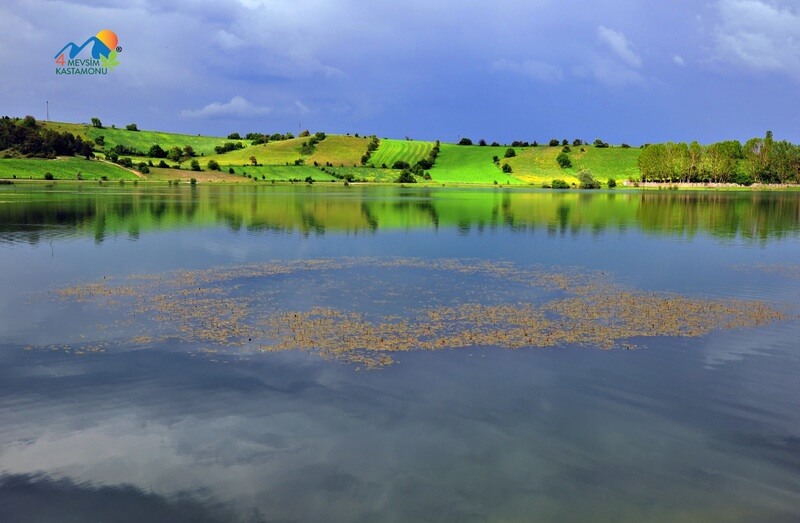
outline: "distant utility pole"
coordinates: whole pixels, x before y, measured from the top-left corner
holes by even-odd
[[[46,101],[46,120],[49,121],[49,101]]]

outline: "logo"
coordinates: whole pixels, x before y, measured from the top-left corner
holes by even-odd
[[[118,54],[122,52],[122,48],[118,44],[118,37],[113,31],[106,29],[100,31],[95,35],[90,37],[80,46],[72,42],[67,43],[55,56],[56,70],[56,75],[105,75],[119,65],[117,58]],[[89,49],[88,56],[80,57],[81,53],[87,48]]]

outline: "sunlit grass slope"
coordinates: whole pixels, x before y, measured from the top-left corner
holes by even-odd
[[[551,182],[554,178],[562,179],[570,183],[577,183],[576,174],[583,169],[589,169],[595,178],[603,182],[611,178],[621,181],[630,177],[639,178],[637,163],[640,149],[614,147],[610,148],[598,148],[591,146],[583,146],[584,151],[578,146],[572,147],[568,154],[573,166],[562,170],[556,159],[563,149],[559,147],[532,147],[516,149],[517,157],[500,160],[510,165],[515,176],[528,183],[540,184],[544,182]]]
[[[397,161],[404,161],[412,165],[418,161],[427,157],[434,145],[434,142],[427,142],[403,140],[385,139],[381,139],[378,149],[371,154],[370,163],[377,167],[380,167],[385,164],[389,169]]]
[[[105,176],[110,180],[127,179],[138,179],[135,174],[117,165],[97,160],[87,160],[81,157],[64,157],[52,160],[35,158],[25,159],[0,159],[0,178],[35,179],[44,179],[47,172],[51,173],[56,180],[78,180],[78,172],[83,180],[95,180]]]
[[[464,146],[442,143],[440,147],[440,153],[433,167],[430,172],[433,182],[452,183],[470,183],[493,184],[496,180],[499,185],[524,183],[513,174],[503,173],[498,165],[493,162],[493,155],[501,156],[501,163],[505,148],[498,147]]]
[[[328,162],[334,166],[360,166],[362,157],[366,152],[369,141],[367,137],[360,137],[337,135],[328,135],[325,139],[317,143],[313,154],[305,158],[305,164],[313,164],[314,161],[321,165],[326,165]]]
[[[85,134],[93,140],[100,136],[104,137],[104,149],[110,149],[119,144],[135,149],[146,155],[151,146],[158,144],[163,150],[168,150],[174,147],[178,147],[182,149],[187,145],[191,146],[198,155],[202,154],[206,156],[214,154],[214,147],[222,145],[227,142],[241,142],[244,146],[250,142],[239,140],[231,140],[221,137],[216,137],[180,134],[144,130],[138,131],[129,131],[124,129],[96,128],[89,126],[85,126]]]

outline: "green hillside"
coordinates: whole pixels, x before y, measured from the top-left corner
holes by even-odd
[[[502,172],[500,166],[493,162],[493,155],[499,155],[501,159],[506,148],[481,146],[464,146],[441,143],[440,148],[440,153],[430,173],[433,182],[452,183],[470,183],[493,184],[496,180],[498,184],[504,185],[508,183],[512,185],[525,183],[516,177],[515,173],[507,174]]]
[[[130,131],[125,129],[97,128],[90,125],[58,122],[40,122],[44,127],[60,132],[68,132],[93,141],[103,135],[104,144],[95,146],[95,154],[103,158],[105,152],[118,145],[145,153],[156,143],[166,151],[174,147],[183,148],[188,145],[193,148],[202,172],[189,170],[189,158],[180,162],[181,169],[155,168],[162,159],[142,156],[132,156],[133,165],[151,162],[151,172],[142,174],[139,179],[164,180],[194,177],[201,181],[273,181],[304,180],[309,176],[318,181],[342,181],[346,178],[351,180],[384,183],[395,182],[401,171],[390,169],[380,169],[381,165],[391,166],[400,160],[412,165],[429,156],[435,142],[389,139],[382,139],[377,149],[373,152],[366,168],[360,165],[371,138],[329,134],[310,151],[302,147],[309,137],[301,137],[255,145],[248,140],[230,140],[226,138],[150,131]],[[515,157],[505,158],[507,146],[464,146],[443,143],[434,165],[429,171],[431,184],[543,185],[557,178],[577,184],[576,174],[583,169],[589,169],[596,178],[604,183],[612,177],[619,181],[640,176],[637,162],[642,149],[617,147],[599,148],[592,145],[572,146],[568,154],[573,166],[562,170],[556,160],[563,147],[514,147]],[[0,166],[0,178],[43,178],[48,171],[57,179],[76,179],[79,170],[83,179],[97,179],[104,176],[110,179],[133,179],[137,174],[105,162],[70,158],[55,160],[33,160],[18,158],[18,154],[11,148]],[[240,143],[242,148],[216,155],[215,148],[230,142]],[[220,165],[220,171],[209,171],[207,165],[212,159]],[[506,162],[511,169],[509,173],[503,172],[502,167]],[[324,173],[317,167],[324,167],[329,171]],[[172,167],[177,162],[167,161]]]
[[[146,154],[152,145],[159,144],[165,151],[175,147],[183,148],[187,145],[191,146],[197,154],[209,155],[214,153],[214,147],[222,145],[227,142],[235,142],[239,141],[244,145],[250,142],[238,140],[229,140],[225,138],[171,133],[152,131],[129,131],[124,129],[96,128],[86,125],[85,134],[93,140],[100,136],[104,136],[104,149],[110,149],[119,144],[138,150]]]
[[[123,179],[128,180],[138,179],[135,174],[117,165],[98,160],[89,160],[79,157],[63,157],[53,160],[33,158],[27,159],[0,159],[0,178],[35,179],[45,179],[46,172],[52,174],[55,180],[98,180],[104,176],[109,180]]]
[[[378,149],[372,154],[369,163],[377,167],[384,165],[390,168],[397,161],[403,161],[413,165],[418,161],[427,157],[434,145],[434,142],[425,142],[404,140],[386,139],[381,139]]]
[[[326,138],[318,143],[313,154],[305,160],[305,164],[312,164],[316,161],[319,165],[326,165],[328,162],[334,166],[361,166],[361,158],[366,152],[369,141],[367,137],[359,137],[336,135],[328,135]]]
[[[287,140],[270,142],[266,144],[245,147],[222,154],[206,154],[205,157],[200,159],[204,166],[208,161],[213,159],[221,165],[251,165],[251,157],[255,157],[257,163],[263,165],[280,165],[293,164],[296,160],[301,158],[300,150],[302,142],[306,140],[302,138],[295,138]]]
[[[637,162],[640,153],[640,149],[614,147],[604,148],[597,148],[593,146],[573,146],[568,154],[573,166],[562,170],[555,158],[563,151],[560,147],[532,147],[515,149],[517,156],[502,160],[512,167],[513,175],[527,183],[539,184],[550,181],[555,178],[559,178],[571,183],[577,183],[576,174],[583,169],[589,169],[597,180],[605,182],[611,177],[621,181],[630,177],[639,177]]]

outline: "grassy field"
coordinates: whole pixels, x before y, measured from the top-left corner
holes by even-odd
[[[214,147],[229,142],[240,142],[244,145],[249,145],[248,141],[234,140],[218,137],[201,136],[150,131],[128,131],[124,129],[96,128],[87,125],[84,133],[93,140],[100,136],[104,136],[104,149],[110,149],[119,144],[134,148],[146,154],[152,145],[159,144],[165,151],[175,147],[182,148],[187,145],[191,146],[198,155],[203,154],[207,156],[214,153]]]
[[[326,162],[330,162],[334,166],[361,166],[361,158],[366,152],[369,141],[367,137],[359,137],[336,135],[330,135],[317,144],[314,153],[305,159],[306,164],[313,164],[314,161],[321,165],[326,165]]]
[[[616,147],[599,149],[591,146],[584,146],[584,152],[580,151],[582,147],[572,147],[569,156],[573,164],[571,168],[563,169],[558,165],[556,158],[562,151],[562,147],[532,147],[521,149],[516,149],[517,156],[500,161],[508,163],[512,168],[513,175],[528,183],[539,185],[544,182],[550,183],[554,179],[559,178],[571,183],[578,183],[576,175],[581,169],[589,169],[595,178],[605,183],[610,178],[614,178],[619,182],[631,176],[638,178],[639,174],[637,163],[640,149],[629,149]]]
[[[133,180],[138,178],[135,174],[119,166],[98,160],[86,160],[81,157],[64,157],[53,160],[41,159],[0,159],[0,178],[10,179],[15,176],[19,179],[44,179],[47,172],[51,173],[56,180],[76,180],[79,172],[83,180],[97,180],[104,176],[109,180]]]
[[[161,179],[194,177],[199,180],[238,181],[246,173],[267,180],[283,181],[311,176],[316,180],[336,180],[329,175],[312,166],[315,161],[321,166],[331,164],[338,174],[351,175],[357,180],[387,183],[393,182],[400,173],[390,169],[361,168],[361,157],[366,152],[369,138],[331,134],[318,144],[311,155],[301,155],[301,145],[309,138],[297,138],[250,147],[249,141],[240,141],[245,147],[222,154],[215,154],[214,147],[234,140],[218,137],[106,128],[98,129],[89,125],[58,122],[43,122],[47,127],[60,132],[65,131],[91,139],[101,135],[105,137],[105,150],[119,144],[147,153],[152,145],[157,143],[165,150],[190,144],[198,155],[196,159],[207,174],[191,176],[188,160],[181,163],[182,169],[156,169],[146,179]],[[555,160],[562,147],[516,147],[516,157],[503,158],[507,147],[475,146],[459,146],[452,144],[441,144],[439,157],[431,171],[431,184],[457,184],[542,185],[558,178],[577,185],[576,173],[588,168],[596,178],[605,184],[612,177],[621,182],[626,179],[639,177],[637,162],[641,149],[615,147],[598,149],[592,146],[572,147],[569,156],[573,164],[571,168],[561,169]],[[111,179],[133,179],[135,175],[123,169],[101,162],[90,162],[80,159],[40,160],[11,159],[0,162],[0,177],[10,178],[15,174],[20,178],[42,178],[49,171],[58,179],[75,179],[79,170],[84,179],[96,179],[105,176]],[[426,157],[434,146],[433,142],[388,139],[381,139],[379,148],[371,155],[370,164],[378,167],[384,164],[391,167],[398,159],[413,164]],[[223,170],[217,173],[207,171],[208,160],[216,160]],[[512,169],[510,174],[502,173],[501,166],[507,162]],[[149,158],[133,156],[132,161],[136,164]],[[305,161],[305,166],[294,166],[295,160]],[[251,166],[251,157],[255,157],[258,166]],[[499,164],[493,163],[493,156],[499,156]],[[227,173],[230,167],[236,171],[232,176]],[[158,165],[160,160],[152,158],[153,165]]]
[[[296,138],[287,140],[271,142],[261,145],[251,146],[221,154],[208,154],[198,159],[202,166],[206,165],[208,161],[212,159],[217,161],[221,165],[236,165],[241,166],[245,164],[250,165],[250,157],[254,156],[259,164],[266,165],[286,165],[286,163],[293,164],[295,160],[301,158],[300,150],[302,142],[306,140],[305,138]]]
[[[433,182],[450,183],[471,183],[492,184],[496,181],[500,185],[515,185],[525,183],[516,177],[515,173],[509,174],[503,173],[498,165],[493,163],[493,156],[496,155],[502,157],[506,149],[501,147],[462,146],[442,143],[440,147],[440,153],[433,167],[430,172]]]
[[[385,164],[389,168],[397,161],[405,161],[412,165],[418,161],[427,157],[434,145],[434,142],[427,142],[387,139],[381,139],[378,149],[371,154],[370,163],[378,167]]]

